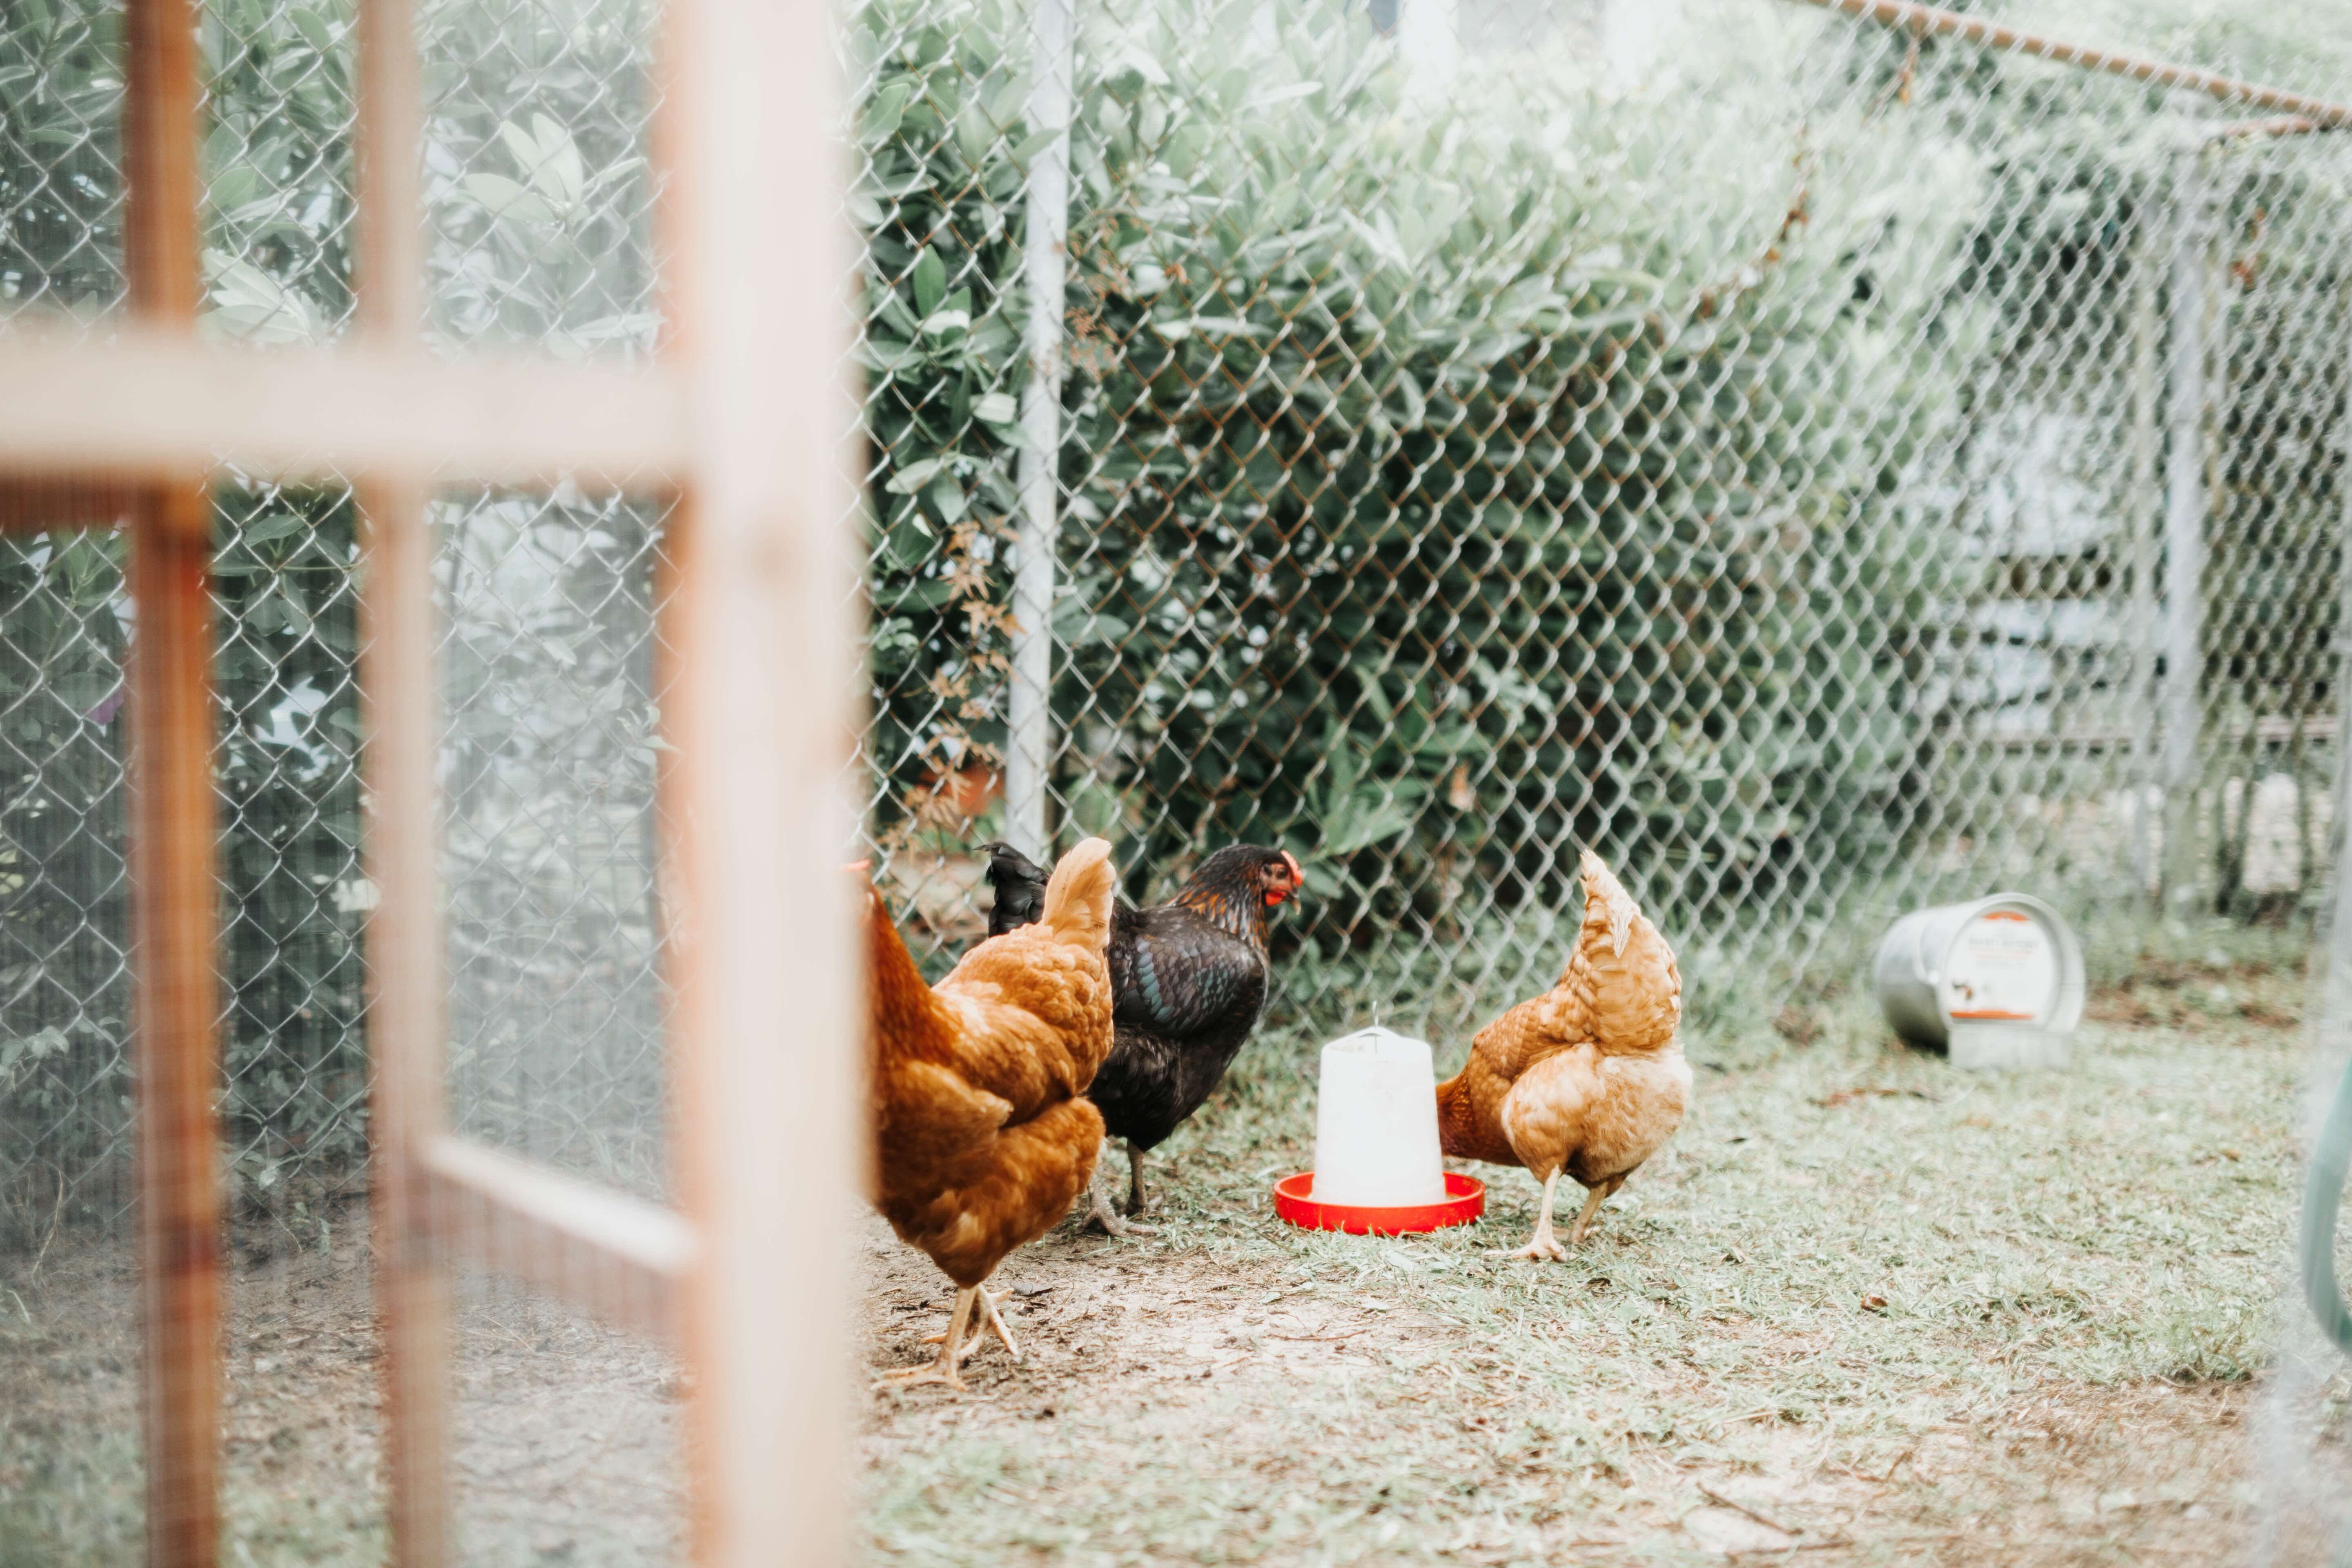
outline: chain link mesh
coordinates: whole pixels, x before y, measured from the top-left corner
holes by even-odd
[[[446,706],[453,1103],[462,1130],[645,1192],[660,1192],[661,1075],[651,914],[652,596],[663,523],[660,509],[570,491],[448,497],[436,506]],[[362,1186],[366,1118],[361,942],[373,895],[360,867],[354,512],[348,490],[227,486],[220,491],[216,573],[227,1134],[240,1202],[299,1216]],[[104,1217],[128,1204],[127,912],[124,862],[122,670],[133,624],[116,535],[60,533],[0,539],[0,899],[6,911],[0,969],[0,1187],[8,1229],[35,1234],[66,1210]],[[651,28],[644,5],[592,1],[569,5],[430,4],[419,20],[426,79],[430,297],[438,343],[534,345],[562,355],[645,353],[656,333],[646,132]],[[328,342],[351,325],[352,37],[346,6],[228,0],[205,10],[205,332],[254,348]],[[102,317],[121,300],[119,10],[90,0],[58,0],[0,25],[0,323]]]
[[[1015,646],[1050,635],[1049,834],[1108,833],[1141,891],[1162,894],[1219,842],[1282,842],[1308,864],[1311,900],[1283,936],[1291,1014],[1333,1026],[1373,1005],[1440,1031],[1463,1026],[1549,973],[1579,847],[1595,846],[1665,911],[1701,987],[1838,961],[1902,908],[2015,884],[2090,917],[2210,907],[2245,919],[2305,910],[2325,874],[2345,398],[2342,155],[2330,137],[2138,83],[1785,6],[1719,7],[1722,35],[1653,88],[1624,79],[1620,11],[1406,1],[1402,6],[1079,5],[1070,56],[1068,285],[1045,300],[1022,249],[1029,178],[1056,142],[1026,110],[1042,55],[1030,8],[872,1],[853,20],[874,503],[874,825],[908,901],[942,951],[977,931],[975,840],[1020,835],[1023,802],[1003,800]],[[1012,609],[1031,311],[1063,318],[1050,627],[1024,627]]]
[[[1139,895],[1160,896],[1221,841],[1282,842],[1308,865],[1311,901],[1280,927],[1285,1009],[1319,1026],[1365,1010],[1453,1030],[1553,967],[1578,847],[1605,852],[1678,933],[1699,986],[1801,973],[1917,902],[2020,884],[2094,919],[2208,907],[2243,919],[2299,916],[2326,876],[2347,379],[2346,161],[2336,138],[2199,97],[1759,0],[1710,11],[1710,42],[1665,78],[1627,67],[1623,8],[1466,0],[1296,6],[1102,0],[1068,10],[1066,48],[1008,0],[859,0],[845,15],[869,488],[872,716],[863,756],[878,861],[937,955],[980,931],[979,839],[1108,833]],[[562,492],[443,499],[454,1103],[465,1130],[649,1193],[661,1190],[653,807],[658,509]],[[352,505],[342,492],[226,489],[219,579],[228,1123],[242,1195],[354,1190],[364,1134]],[[121,668],[132,626],[111,536],[57,532],[0,544],[0,1220],[17,1233],[125,1202],[127,1074]],[[641,356],[658,331],[645,145],[651,10],[641,0],[436,1],[423,9],[433,327],[439,342]],[[331,340],[350,323],[351,23],[337,5],[221,0],[207,8],[207,331],[254,346]],[[37,0],[0,24],[0,314],[99,320],[121,300],[119,13],[96,0]],[[1049,658],[1034,798],[1004,799],[1015,655],[1044,638]],[[1042,170],[1066,177],[1066,282],[1045,299],[1031,233]],[[1054,542],[1051,611],[1024,626],[1011,590],[1024,528]],[[1042,119],[1041,70],[1066,77],[1067,127]]]
[[[983,929],[978,842],[1112,837],[1134,895],[1161,897],[1223,841],[1281,843],[1307,865],[1310,900],[1277,925],[1280,1022],[1321,1029],[1375,1015],[1451,1039],[1557,967],[1578,849],[1606,853],[1677,939],[1700,1010],[1842,966],[1901,909],[2014,885],[2092,921],[2304,919],[2328,879],[2347,393],[2352,393],[2351,170],[2337,136],[2246,108],[1767,0],[1692,0],[1669,66],[1650,8],[1587,1],[855,0],[844,11],[868,502],[871,716],[860,759],[877,867],[938,962]],[[651,1196],[665,1192],[655,811],[662,509],[568,489],[440,497],[451,1107],[460,1131]],[[336,1200],[361,1190],[366,1131],[354,509],[347,491],[222,486],[217,585],[226,1127],[237,1207],[361,1278]],[[122,669],[135,628],[114,533],[0,538],[0,1246],[42,1258],[68,1217],[119,1226],[131,1195]],[[422,8],[431,330],[438,344],[642,357],[659,331],[646,144],[654,0],[429,0]],[[331,341],[352,324],[352,29],[339,0],[209,0],[205,330],[254,349]],[[469,1299],[461,1357],[460,1505],[491,1551],[660,1554],[675,1524],[666,1371],[538,1302]],[[0,323],[106,321],[122,299],[120,11],[105,0],[22,0],[0,15]],[[269,1486],[268,1382],[364,1321],[303,1306],[264,1253],[240,1257],[235,1462]],[[527,1398],[508,1383],[590,1371],[642,1417],[638,1448],[552,1429],[588,1406]],[[588,1466],[652,1501],[629,1527],[548,1507]],[[2291,69],[2183,33],[2164,47],[2211,68]]]

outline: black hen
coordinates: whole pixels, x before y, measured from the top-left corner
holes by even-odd
[[[994,937],[1041,920],[1048,873],[1007,843],[991,842],[979,847],[990,858],[985,875],[994,895],[988,925],[988,936]]]
[[[1088,1090],[1111,1135],[1126,1140],[1130,1163],[1129,1215],[1142,1212],[1145,1197],[1142,1155],[1169,1137],[1212,1093],[1257,1023],[1268,985],[1266,911],[1300,890],[1304,877],[1296,859],[1281,849],[1235,845],[1211,855],[1171,902],[1142,910],[1116,903],[1108,953],[1115,997],[1113,1049]],[[1102,1162],[1097,1162],[1090,1221],[1117,1235],[1131,1228],[1112,1210]]]

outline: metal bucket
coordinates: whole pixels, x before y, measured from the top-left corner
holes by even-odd
[[[1989,898],[1916,911],[1899,919],[1881,942],[1874,966],[1875,988],[1888,1024],[1907,1041],[1948,1050],[1955,1066],[1968,1068],[2064,1066],[2067,1037],[2082,1017],[2085,985],[2080,947],[2068,923],[2050,906],[2029,896],[2004,892]]]

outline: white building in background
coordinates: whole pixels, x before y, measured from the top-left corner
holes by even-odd
[[[1691,22],[1688,0],[1366,0],[1374,24],[1393,37],[1408,62],[1414,100],[1427,102],[1444,98],[1465,58],[1520,53],[1564,39],[1581,55],[1604,68],[1611,88],[1622,93],[1667,85],[1675,76],[1677,37]]]

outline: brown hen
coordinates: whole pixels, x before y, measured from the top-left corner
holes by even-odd
[[[1117,882],[1108,842],[1091,837],[1063,857],[1045,887],[1042,921],[976,944],[937,986],[926,985],[877,894],[869,912],[875,1204],[902,1240],[926,1253],[959,1288],[939,1357],[929,1365],[892,1373],[887,1381],[961,1385],[959,1365],[992,1327],[1017,1357],[1018,1348],[985,1281],[1006,1255],[1052,1227],[1087,1185],[1104,1131],[1102,1117],[1082,1096],[1112,1046],[1112,992],[1105,954]]]
[[[1544,1182],[1538,1226],[1529,1244],[1508,1256],[1540,1259],[1567,1258],[1553,1234],[1552,1207],[1555,1184],[1563,1170],[1590,1190],[1585,1205],[1571,1229],[1570,1245],[1580,1244],[1601,1204],[1671,1136],[1682,1121],[1693,1076],[1675,1037],[1682,1010],[1676,963],[1664,940],[1600,858],[1587,850],[1580,860],[1586,908],[1574,949],[1555,987],[1510,1009],[1479,1033],[1464,1069],[1436,1089],[1441,1145],[1449,1155],[1528,1168]]]

